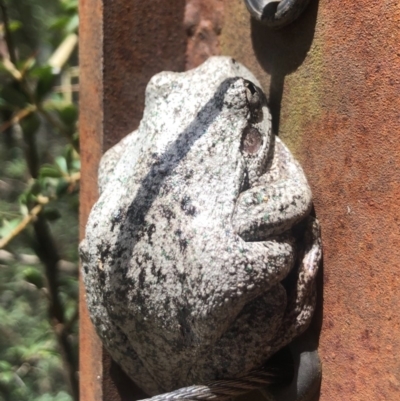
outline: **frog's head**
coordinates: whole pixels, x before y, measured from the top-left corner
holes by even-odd
[[[256,83],[242,77],[235,77],[229,87],[224,97],[224,105],[227,109],[227,113],[231,114],[231,119],[237,119],[241,123],[236,125],[241,129],[236,135],[240,137],[240,151],[243,158],[247,173],[248,184],[251,186],[255,184],[257,180],[266,170],[272,158],[273,144],[273,137],[271,129],[271,116],[267,104],[267,99],[255,78]]]
[[[168,163],[164,171],[173,171],[184,159],[187,167],[191,158],[198,171],[205,159],[219,171],[225,170],[225,176],[233,176],[238,164],[242,165],[247,184],[252,186],[267,169],[273,147],[273,136],[271,132],[271,118],[267,105],[267,101],[259,83],[250,71],[230,57],[212,57],[199,67],[185,73],[162,72],[153,77],[147,86],[145,112],[140,129],[148,132],[147,136],[152,142],[152,150]]]

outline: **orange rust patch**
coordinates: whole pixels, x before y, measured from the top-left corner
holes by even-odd
[[[188,39],[186,54],[186,69],[194,68],[204,62],[208,57],[220,54],[220,48],[219,37],[222,28],[224,7],[224,0],[187,0],[184,21]]]

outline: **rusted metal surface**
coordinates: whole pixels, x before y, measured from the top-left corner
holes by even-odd
[[[220,49],[219,36],[221,32],[223,24],[224,4],[224,0],[187,0],[184,21],[185,27],[188,37],[187,50],[186,69],[191,69],[203,63],[209,56],[220,54]]]
[[[117,141],[138,126],[143,112],[144,102],[144,90],[150,78],[155,74],[163,70],[182,71],[185,67],[186,36],[183,24],[185,8],[185,0],[175,0],[171,2],[166,2],[162,0],[142,1],[132,0],[103,0],[104,4],[103,24],[104,46],[104,57],[102,61],[104,80],[104,148],[107,149]]]
[[[323,378],[320,401],[400,400],[400,334],[400,279],[397,273],[400,260],[400,203],[400,143],[397,137],[400,127],[400,50],[400,9],[398,1],[372,2],[364,0],[358,2],[342,0],[314,1],[297,22],[279,32],[272,32],[251,21],[241,0],[233,0],[224,16],[225,21],[220,40],[223,53],[232,55],[256,72],[271,97],[276,129],[300,160],[309,178],[314,194],[316,212],[321,222],[324,248],[323,313],[319,348],[323,363]]]
[[[142,114],[144,89],[149,77],[161,70],[181,70],[198,65],[210,55],[220,53],[234,56],[257,75],[269,96],[276,131],[288,145],[303,165],[313,189],[316,213],[321,222],[324,247],[323,290],[320,312],[314,328],[320,329],[320,353],[323,363],[323,379],[320,401],[400,400],[400,334],[400,279],[396,271],[400,260],[400,208],[398,200],[400,196],[400,143],[396,138],[400,123],[400,29],[400,7],[397,0],[380,2],[340,0],[313,0],[299,20],[279,31],[271,31],[251,19],[243,0],[200,0],[158,1],[118,0],[98,0],[81,0],[81,114],[82,164],[81,233],[90,208],[97,196],[96,175],[99,156],[121,137],[136,128]],[[94,333],[82,301],[81,320],[81,401],[125,400],[133,387],[102,350]]]
[[[80,38],[80,107],[80,137],[82,172],[80,199],[80,237],[83,238],[85,225],[88,214],[97,197],[97,165],[102,152],[102,143],[103,115],[102,104],[103,98],[102,94],[103,90],[101,70],[97,64],[102,57],[102,3],[97,0],[82,0],[80,4],[80,17],[81,21]],[[80,324],[79,333],[80,355],[79,359],[80,399],[86,401],[102,400],[102,346],[90,321],[84,300],[84,288],[80,282]]]

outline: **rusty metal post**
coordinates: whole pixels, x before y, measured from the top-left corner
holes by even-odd
[[[324,246],[322,315],[316,325],[321,331],[319,347],[323,362],[323,379],[320,401],[399,400],[400,396],[400,280],[397,273],[400,257],[400,175],[399,171],[400,147],[397,136],[400,126],[400,50],[400,9],[396,0],[381,2],[341,0],[311,0],[308,8],[299,20],[280,31],[272,31],[251,20],[243,0],[112,0],[80,0],[81,28],[80,32],[81,102],[80,124],[82,157],[81,228],[82,235],[89,210],[97,196],[96,178],[98,161],[102,153],[124,135],[136,128],[142,114],[144,88],[149,78],[156,72],[169,69],[177,71],[196,66],[212,54],[232,55],[256,74],[267,92],[274,119],[274,128],[302,163],[313,189],[316,212],[321,222]],[[81,288],[81,401],[113,401],[132,400],[140,394],[110,360],[102,349],[88,318]]]
[[[400,9],[398,0],[381,2],[340,0],[311,0],[308,9],[297,21],[279,31],[272,31],[251,20],[242,0],[230,2],[220,37],[222,52],[235,57],[255,72],[269,95],[275,129],[301,162],[312,186],[316,213],[321,223],[324,252],[323,279],[323,310],[319,349],[323,365],[323,377],[320,401],[400,400],[400,280],[398,272],[400,261],[400,140],[400,77]]]

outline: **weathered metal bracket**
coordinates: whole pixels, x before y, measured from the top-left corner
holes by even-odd
[[[279,0],[281,1],[273,0],[245,0],[245,3],[251,15],[257,20],[262,22],[272,28],[280,28],[289,24],[299,17],[309,3],[309,0]]]
[[[261,390],[267,401],[315,401],[318,397],[322,374],[322,368],[320,359],[318,353],[316,340],[308,335],[296,339],[288,346],[293,359],[294,373],[292,380],[288,385],[283,387],[279,386],[266,388]]]

